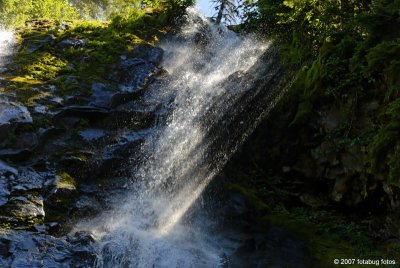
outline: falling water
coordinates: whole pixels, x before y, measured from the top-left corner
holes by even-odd
[[[168,71],[167,77],[152,84],[141,101],[144,105],[157,107],[158,123],[153,134],[145,142],[142,149],[143,158],[140,165],[133,173],[134,188],[112,212],[107,212],[92,230],[98,240],[97,246],[98,252],[97,267],[219,267],[222,261],[221,254],[226,254],[223,238],[211,233],[215,222],[205,215],[191,221],[184,219],[209,183],[257,123],[257,121],[273,102],[273,90],[268,89],[268,84],[276,73],[272,71],[274,67],[268,59],[269,44],[250,36],[241,37],[223,27],[215,26],[189,8],[186,22],[179,34],[164,41],[161,45],[165,53],[162,66]]]
[[[0,75],[6,70],[5,67],[9,61],[9,58],[13,51],[13,45],[15,42],[14,38],[14,34],[12,32],[1,30],[1,27],[0,29]]]

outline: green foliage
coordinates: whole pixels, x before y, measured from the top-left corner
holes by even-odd
[[[373,240],[368,234],[367,230],[362,227],[358,224],[350,221],[344,217],[336,213],[323,210],[316,211],[300,208],[287,209],[282,206],[278,206],[264,219],[271,224],[276,224],[280,226],[285,226],[290,230],[304,237],[308,242],[314,256],[318,260],[321,267],[334,267],[333,260],[339,258],[351,258],[351,256],[357,256],[360,258],[395,258],[399,256],[398,252],[393,251],[393,248],[398,248],[398,243],[385,247],[377,248]]]
[[[30,20],[45,19],[52,19],[60,22],[65,20],[86,19],[109,20],[116,16],[129,17],[134,13],[139,13],[148,12],[153,9],[163,10],[175,15],[182,13],[187,6],[192,5],[195,1],[173,0],[146,0],[144,1],[138,0],[50,0],[0,0],[0,26],[11,29],[24,26],[25,22]]]
[[[42,0],[38,1],[34,0],[0,0],[0,25],[6,28],[12,28],[19,27],[23,26],[26,21],[36,19],[50,18],[58,21],[75,19],[79,16],[78,10],[74,7],[69,5],[68,0]]]
[[[63,96],[74,93],[88,96],[93,81],[101,82],[107,79],[107,73],[119,60],[119,56],[124,52],[131,53],[134,45],[145,43],[152,44],[157,41],[159,36],[169,30],[172,26],[176,17],[183,13],[185,6],[177,1],[164,2],[159,0],[139,9],[129,9],[125,15],[114,16],[111,22],[99,22],[95,20],[78,20],[64,22],[69,27],[61,27],[59,22],[52,20],[46,20],[30,21],[27,26],[17,31],[17,37],[21,45],[15,57],[15,69],[13,76],[7,77],[9,83],[6,90],[15,92],[22,103],[30,104],[40,97],[41,92],[33,89],[43,84],[48,85],[54,85],[58,95]],[[82,39],[85,45],[63,48],[55,44],[66,39]]]
[[[400,69],[400,40],[399,38],[395,40],[384,41],[371,48],[366,56],[367,62],[368,64],[364,70],[364,74],[367,76],[378,75],[382,77],[388,87],[388,91],[386,95],[386,99],[388,100],[399,94],[400,88],[400,75],[399,77]]]
[[[400,102],[400,12],[400,0],[357,1],[353,0],[342,1],[336,0],[259,0],[248,7],[245,14],[246,26],[274,38],[281,48],[283,58],[285,63],[299,68],[297,79],[287,95],[292,97],[281,100],[287,102],[286,107],[292,107],[287,120],[290,126],[307,125],[313,110],[318,112],[321,107],[333,106],[340,107],[346,117],[342,123],[347,128],[331,137],[331,133],[324,133],[322,140],[329,140],[338,145],[357,142],[366,145],[368,159],[364,165],[370,166],[370,173],[376,178],[382,179],[392,185],[399,185],[400,167],[398,138],[400,134],[400,109],[396,108]],[[362,105],[370,102],[378,103],[382,112],[381,116],[377,113],[365,116]],[[360,124],[362,120],[370,122]]]
[[[384,123],[379,129],[378,133],[375,135],[369,147],[369,153],[372,173],[373,172],[383,178],[387,178],[387,182],[391,185],[395,185],[400,187],[400,181],[399,177],[400,171],[400,143],[398,138],[400,135],[400,98],[390,104],[382,116]]]

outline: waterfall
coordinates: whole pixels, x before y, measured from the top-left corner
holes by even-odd
[[[230,253],[224,247],[225,242],[221,236],[212,231],[216,223],[203,210],[196,219],[185,220],[186,216],[191,210],[209,183],[256,125],[259,120],[273,104],[276,98],[276,93],[270,84],[276,83],[277,68],[268,42],[259,41],[255,36],[240,36],[223,27],[215,26],[193,9],[189,9],[185,23],[179,33],[163,41],[161,45],[165,53],[162,66],[169,73],[165,78],[152,84],[145,95],[140,101],[144,105],[157,107],[158,124],[154,128],[154,132],[146,139],[141,151],[142,157],[140,165],[134,169],[132,177],[134,186],[114,209],[98,219],[92,230],[97,240],[97,267],[219,267],[223,261],[222,255]]]
[[[2,30],[1,31],[1,26],[0,29],[0,75],[6,70],[5,68],[7,64],[9,61],[8,59],[11,55],[13,51],[13,46],[15,42],[13,32]]]

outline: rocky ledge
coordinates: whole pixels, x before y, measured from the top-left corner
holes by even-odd
[[[109,205],[110,197],[129,186],[128,175],[132,166],[125,163],[133,159],[145,136],[152,132],[155,107],[143,109],[133,103],[139,102],[151,82],[164,76],[166,72],[159,65],[164,54],[161,49],[143,41],[131,43],[123,40],[126,47],[113,57],[102,62],[103,71],[89,70],[85,64],[95,57],[92,47],[98,37],[78,38],[64,35],[75,35],[68,25],[61,26],[55,34],[53,25],[46,21],[31,21],[27,28],[17,33],[21,39],[14,58],[2,67],[4,76],[0,88],[0,267],[88,267],[94,263],[93,250],[90,245],[93,239],[89,234],[82,232],[67,235],[76,220],[95,215]],[[27,63],[36,65],[36,69],[28,69]],[[86,68],[81,74],[79,68]],[[98,68],[95,64],[89,68]]]

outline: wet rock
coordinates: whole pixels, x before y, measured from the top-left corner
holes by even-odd
[[[8,181],[6,177],[1,175],[0,176],[0,206],[1,206],[5,205],[8,201],[9,195],[10,195],[10,191],[8,189]]]
[[[95,194],[99,192],[100,192],[100,185],[96,183],[92,182],[85,182],[87,183],[82,183],[80,186],[80,192],[81,192],[88,195]]]
[[[60,97],[51,95],[48,95],[37,98],[35,98],[34,101],[40,104],[47,106],[53,106],[57,108],[60,108],[64,106],[64,100]]]
[[[33,112],[36,114],[46,114],[48,110],[48,108],[46,106],[42,105],[35,105],[33,108]]]
[[[75,204],[75,207],[74,216],[79,217],[77,218],[92,216],[102,211],[102,207],[100,203],[96,198],[84,195],[79,198]]]
[[[161,63],[163,55],[163,50],[160,48],[156,47],[146,44],[141,44],[139,45],[134,45],[133,47],[133,51],[136,56],[141,58],[149,62],[153,63],[157,65]]]
[[[0,152],[0,159],[7,160],[18,163],[26,161],[32,154],[32,151],[28,149],[1,149]]]
[[[36,171],[31,168],[25,167],[20,169],[19,168],[19,172],[18,176],[15,176],[13,180],[10,181],[11,189],[12,192],[19,191],[41,190],[46,179],[44,175],[36,172]]]
[[[138,153],[142,143],[144,142],[144,139],[139,139],[141,138],[134,140],[133,140],[126,143],[122,145],[118,146],[116,146],[116,148],[113,153],[115,159],[124,159],[132,157],[132,158]]]
[[[128,104],[121,105],[116,108],[112,110],[103,123],[103,127],[109,129],[120,129],[122,125],[125,129],[141,130],[147,128],[151,126],[155,119],[155,115],[153,112],[139,111],[132,109],[132,106]]]
[[[60,165],[64,166],[64,169],[71,174],[76,177],[83,178],[89,173],[92,172],[91,169],[92,167],[88,165],[91,159],[95,157],[96,153],[86,150],[78,150],[80,151],[76,151],[68,152],[64,153],[59,162]]]
[[[43,129],[39,129],[39,142],[38,146],[43,146],[47,141],[53,137],[64,133],[66,129],[62,128],[50,127],[51,128]]]
[[[91,105],[108,108],[110,105],[112,101],[112,99],[115,94],[115,92],[111,90],[109,90],[105,84],[97,82],[93,82],[92,85],[91,92],[92,90],[92,100],[89,104]]]
[[[44,218],[45,214],[43,202],[43,197],[39,195],[29,194],[26,196],[19,196],[11,197],[7,205],[7,209],[9,213],[13,219],[11,221],[28,223],[29,222],[33,222],[42,220]]]
[[[120,105],[136,99],[141,93],[142,92],[131,93],[133,92],[119,92],[115,94],[111,98],[109,106],[110,108],[114,108]]]
[[[69,38],[71,39],[67,39],[63,40],[57,44],[60,48],[65,49],[71,47],[76,48],[80,48],[86,46],[87,42],[87,40],[85,39],[75,39]]]
[[[45,233],[47,230],[47,226],[44,224],[37,224],[32,227],[38,232],[41,233]]]
[[[50,34],[46,35],[43,39],[37,40],[29,40],[29,42],[27,48],[27,52],[29,53],[33,53],[37,51],[42,48],[56,39],[56,38],[53,34]]]
[[[94,260],[92,247],[83,243],[76,242],[72,244],[68,242],[63,238],[58,238],[48,235],[39,233],[24,231],[12,231],[11,233],[5,234],[0,234],[0,240],[4,253],[2,258],[0,258],[0,263],[5,267],[17,268],[24,267],[36,268],[49,267],[63,267],[67,268],[72,267],[92,267]],[[84,260],[79,254],[83,252],[86,254]]]
[[[95,241],[93,237],[90,233],[83,231],[75,232],[74,236],[67,236],[67,240],[71,245],[73,247],[72,252],[71,267],[93,267],[94,262],[95,258],[94,250],[92,246],[93,242]]]
[[[102,108],[94,106],[86,105],[88,106],[70,106],[66,107],[61,111],[54,116],[55,120],[56,119],[64,117],[71,117],[84,118],[97,119],[102,118],[108,114],[109,114],[109,110]]]
[[[67,173],[63,172],[56,176],[53,180],[47,183],[48,192],[46,196],[45,203],[46,207],[58,212],[63,212],[64,216],[68,216],[66,212],[70,211],[73,207],[73,205],[78,194],[77,188],[77,184],[76,180]]]
[[[112,175],[116,172],[120,172],[119,168],[125,165],[125,159],[130,159],[133,163],[137,163],[135,160],[146,137],[152,133],[152,129],[147,129],[140,131],[125,131],[121,133],[115,134],[115,143],[110,145],[103,149],[103,154],[96,160],[97,167],[95,168],[96,172],[92,175],[96,174],[96,176]]]
[[[131,93],[137,92],[143,89],[147,84],[152,76],[158,73],[159,69],[154,65],[142,59],[138,58],[129,58],[131,59],[121,60],[121,63],[116,71],[115,77],[117,77],[120,91],[124,92]]]
[[[17,169],[14,168],[8,165],[2,161],[0,159],[0,174],[3,175],[18,175],[18,173]]]
[[[87,142],[95,141],[105,136],[105,131],[101,129],[86,129],[79,132],[80,137]]]
[[[33,121],[31,116],[27,108],[15,102],[11,101],[4,97],[0,97],[0,140],[5,140],[18,124],[31,124]]]
[[[11,144],[13,147],[18,148],[28,148],[32,149],[37,146],[37,145],[39,141],[36,132],[28,131],[22,131],[22,133],[17,134],[17,136],[16,141]]]
[[[136,131],[124,131],[118,136],[118,140],[117,138],[119,144],[124,144],[138,141],[145,140],[145,138],[151,135],[154,131],[154,129],[142,129],[144,130]]]
[[[71,235],[67,236],[67,241],[75,245],[89,245],[95,241],[95,240],[91,234],[85,231],[81,231],[77,232],[73,235]]]

